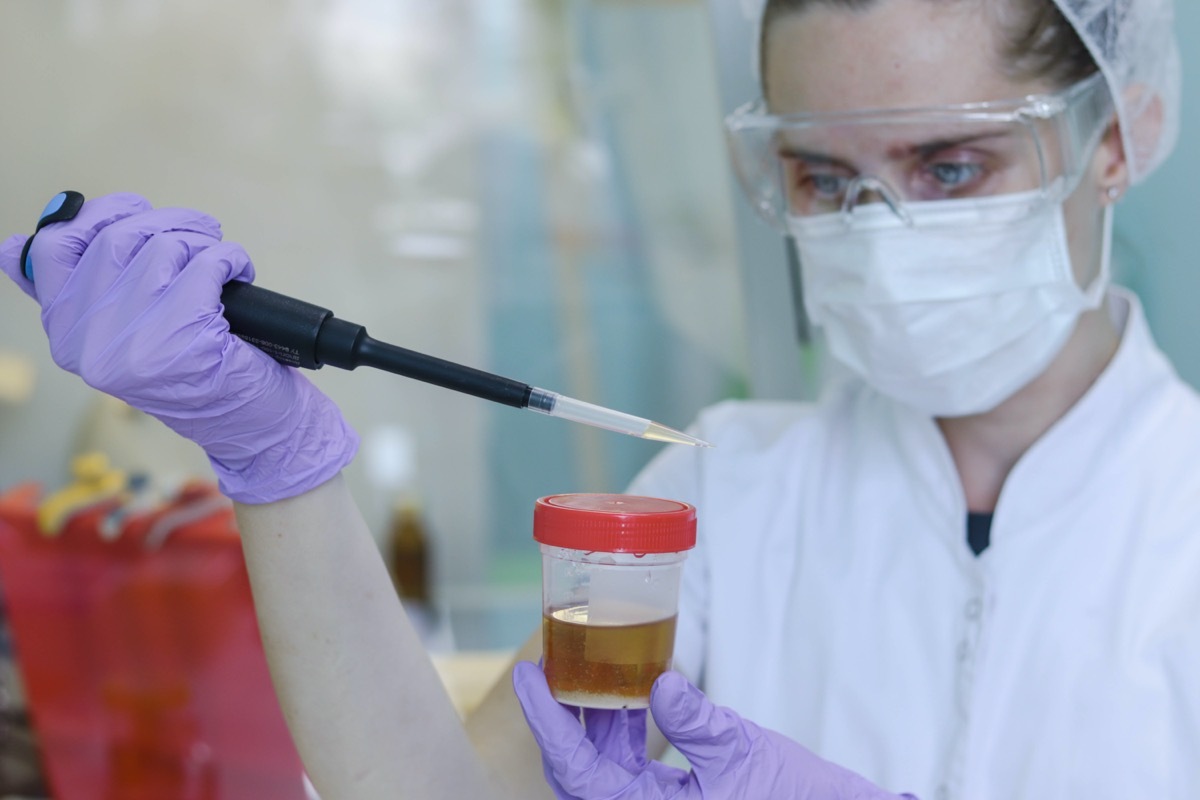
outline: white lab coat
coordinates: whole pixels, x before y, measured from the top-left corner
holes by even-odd
[[[1129,293],[1113,289],[1107,303],[1124,334],[1116,357],[1086,396],[1026,453],[1010,474],[996,508],[990,547],[977,559],[966,545],[964,498],[949,451],[934,422],[854,381],[816,405],[740,402],[719,405],[702,414],[695,431],[716,449],[668,448],[643,472],[630,491],[691,501],[698,509],[700,542],[685,566],[675,666],[701,683],[711,698],[892,790],[916,792],[923,800],[1040,800],[1072,798],[1200,798],[1200,398],[1180,380],[1153,342],[1139,305]]]

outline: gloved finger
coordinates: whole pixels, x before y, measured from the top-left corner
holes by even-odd
[[[230,335],[221,307],[221,291],[229,279],[254,276],[250,258],[239,244],[219,242],[206,234],[176,232],[152,238],[107,293],[98,298],[77,298],[74,293],[91,289],[87,282],[69,283],[42,315],[55,363],[81,376],[88,385],[131,402],[152,415],[167,416],[173,407],[189,401],[212,410],[218,402],[233,402],[239,397],[231,394],[219,401],[208,395],[211,389],[207,381],[176,380],[165,396],[161,382],[144,380],[153,375],[178,375],[181,369],[172,362],[183,358],[190,374],[214,376],[238,373],[247,376],[242,385],[252,388],[270,384],[286,368],[256,348]],[[194,347],[198,341],[217,345]],[[130,382],[129,376],[140,376],[143,380]],[[308,395],[297,391],[296,401]]]
[[[96,297],[105,292],[122,277],[136,257],[154,238],[166,239],[193,234],[207,237],[214,243],[221,238],[220,224],[210,216],[190,209],[166,208],[146,211],[122,218],[100,229],[77,260],[77,268],[70,270],[60,290],[71,289],[72,294]],[[156,272],[169,283],[168,268],[180,270],[187,261],[176,263],[169,260],[155,264]],[[30,251],[36,263],[41,263],[42,237],[55,226],[47,226],[35,239]],[[44,307],[56,300],[57,294],[49,294],[41,284],[41,277],[35,273],[35,280],[39,285],[39,295]],[[55,231],[48,239],[47,247],[53,247],[59,232]]]
[[[549,693],[549,688],[544,676],[542,659],[538,660],[535,671],[541,675],[540,681],[537,675],[525,675],[528,669],[527,662],[518,662],[513,671],[513,681],[514,689],[522,706],[523,712],[528,701],[522,698],[528,698],[531,693]],[[555,775],[554,766],[548,757],[543,753],[541,758],[545,780],[559,800],[570,799],[570,796],[559,783]],[[577,722],[580,716],[580,708],[560,704],[558,705]],[[535,741],[540,742],[535,733]],[[528,722],[528,713],[525,714]]]
[[[93,199],[84,203],[76,217],[68,221],[49,224],[38,232],[30,248],[29,257],[33,267],[33,278],[37,286],[37,295],[44,306],[57,295],[87,248],[100,231],[119,220],[151,209],[150,203],[138,195],[121,193]]]
[[[646,710],[635,710],[583,709],[583,719],[587,737],[600,752],[631,772],[638,772],[647,765],[646,744]]]
[[[13,235],[0,244],[0,270],[5,274],[25,293],[36,300],[36,295],[33,284],[24,275],[19,263],[20,254],[28,237],[23,235]]]
[[[651,711],[658,727],[666,737],[687,759],[697,774],[719,774],[731,770],[750,756],[758,728],[727,708],[716,706],[698,689],[677,672],[668,671],[657,679],[652,689],[651,700]]]
[[[259,370],[261,374],[287,369],[265,353],[229,333],[229,324],[223,315],[221,295],[225,285],[234,280],[252,282],[255,276],[254,268],[249,255],[239,243],[223,242],[207,248],[193,257],[157,301],[150,313],[173,315],[190,312],[194,321],[209,329],[223,332],[229,337],[227,346],[220,356],[229,365],[236,363],[242,368]],[[240,358],[233,360],[230,348],[243,351]],[[216,369],[218,365],[197,363],[198,368]]]
[[[552,780],[570,798],[607,798],[620,796],[634,784],[636,776],[609,759],[602,756],[588,739],[582,725],[550,693],[543,674],[532,662],[519,662],[513,670],[513,685],[530,729],[541,751]]]
[[[76,275],[64,285],[58,296],[44,305],[43,321],[52,338],[72,328],[81,317],[105,305],[119,305],[133,325],[133,318],[162,295],[186,266],[202,252],[221,242],[209,234],[186,231],[172,231],[151,235],[126,268],[112,270],[111,280],[96,280],[99,274],[110,269],[106,264],[93,265],[91,252],[85,254]],[[214,315],[219,307],[215,297],[206,299],[197,295],[182,306],[179,311],[198,310],[207,305]],[[180,319],[180,326],[187,321]]]
[[[540,745],[543,738],[549,740],[565,735],[583,734],[578,708],[558,703],[551,694],[543,672],[531,662],[522,661],[516,664],[513,671],[513,686],[531,729]],[[531,719],[531,714],[536,714],[536,719]]]
[[[253,282],[255,278],[255,269],[249,255],[241,245],[235,242],[221,242],[203,250],[189,260],[174,282],[171,293],[187,293],[192,296],[219,299],[224,286],[231,281]]]

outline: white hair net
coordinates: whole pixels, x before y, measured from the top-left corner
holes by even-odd
[[[1125,150],[1133,182],[1139,182],[1160,165],[1173,150],[1179,135],[1181,111],[1181,64],[1173,26],[1173,0],[1053,0],[1078,33],[1104,75],[1114,99],[1122,130]]]
[[[1123,135],[1123,141],[1133,183],[1140,182],[1157,168],[1174,149],[1179,136],[1181,112],[1181,66],[1177,42],[1173,29],[1174,13],[1173,0],[1052,0],[1078,33],[1104,75],[1114,100]],[[738,0],[744,13],[756,22],[752,52],[754,74],[758,77],[761,15],[767,0]]]

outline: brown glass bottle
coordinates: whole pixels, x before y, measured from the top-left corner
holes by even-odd
[[[417,504],[410,500],[402,500],[395,505],[389,534],[390,568],[399,596],[407,600],[427,603],[431,600],[429,583],[430,561],[430,547],[423,517]]]

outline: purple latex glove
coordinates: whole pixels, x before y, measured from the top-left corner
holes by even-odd
[[[55,362],[90,385],[152,415],[206,450],[225,495],[244,503],[263,503],[298,495],[331,479],[353,458],[359,441],[334,404],[297,370],[283,366],[231,334],[220,304],[221,289],[229,280],[253,280],[254,268],[241,245],[222,242],[219,222],[201,212],[175,208],[153,209],[145,199],[131,194],[116,194],[87,201],[73,220],[50,224],[38,232],[30,249],[35,283],[26,279],[17,261],[27,236],[15,236],[0,244],[0,269],[43,307],[41,317]]]
[[[574,732],[582,731],[582,735],[603,758],[633,774],[649,771],[670,780],[678,770],[646,758],[646,710],[614,710],[583,708],[557,703],[550,695],[542,668],[529,662],[519,662],[514,671],[513,678],[516,691],[528,718],[530,705],[526,699],[531,693],[539,693],[549,700],[557,718],[565,721],[564,712],[571,721],[565,723]],[[546,755],[543,747],[543,771],[548,783],[559,798],[575,798],[558,780],[555,763]],[[579,723],[582,710],[582,729]]]
[[[660,730],[693,766],[689,772],[653,762],[641,768],[624,756],[628,745],[615,743],[610,735],[598,742],[586,732],[571,709],[554,701],[541,670],[530,662],[520,662],[513,671],[513,684],[530,727],[542,753],[547,779],[559,800],[786,800],[899,800],[903,797],[882,790],[857,774],[824,760],[802,746],[777,733],[759,727],[726,708],[715,706],[679,673],[665,672],[653,685],[650,710]],[[643,711],[640,734],[634,733],[630,740],[644,749],[645,723]]]

